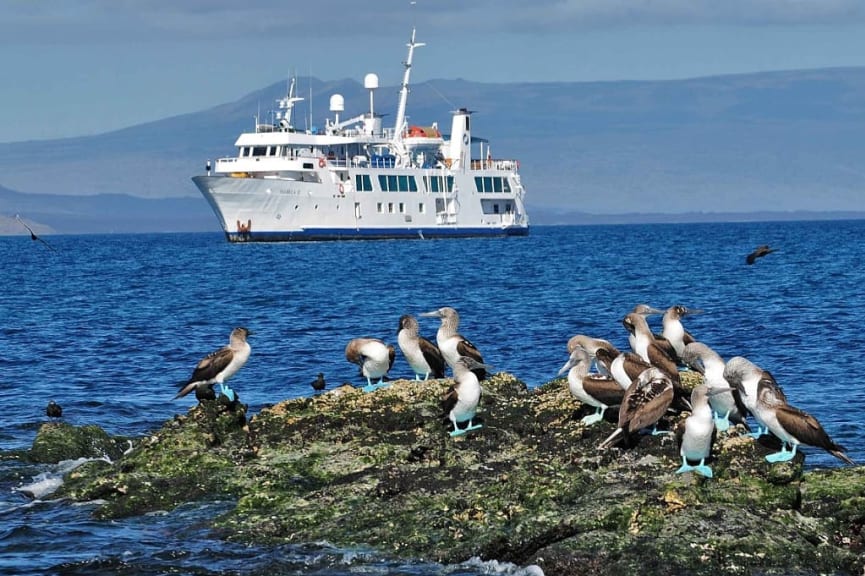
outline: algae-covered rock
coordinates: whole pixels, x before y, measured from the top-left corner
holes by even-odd
[[[117,459],[129,445],[129,440],[111,437],[101,427],[94,425],[89,425],[78,427],[66,423],[56,422],[50,422],[42,425],[39,430],[31,448],[25,456],[29,460],[36,463],[56,463],[66,460],[73,460],[81,458],[96,458],[107,457],[111,459]]]
[[[451,380],[422,382],[394,381],[390,387],[368,394],[347,385],[315,397],[280,402],[246,421],[245,412],[206,402],[175,418],[108,469],[78,468],[63,488],[65,495],[79,499],[105,498],[100,517],[114,517],[173,507],[183,502],[216,496],[235,498],[236,508],[213,522],[226,539],[262,543],[295,543],[325,540],[340,545],[370,545],[395,556],[457,562],[474,556],[540,566],[546,574],[818,574],[861,574],[864,561],[862,530],[865,518],[865,471],[861,467],[805,472],[802,452],[789,463],[769,465],[763,456],[777,448],[765,438],[755,442],[739,428],[720,434],[711,463],[715,478],[675,473],[680,463],[674,434],[641,437],[633,448],[596,449],[614,429],[616,416],[611,409],[603,422],[587,427],[580,418],[587,413],[569,394],[565,380],[555,380],[532,391],[510,374],[497,374],[483,382],[484,394],[478,414],[482,429],[453,439],[448,433],[438,402]],[[662,423],[673,432],[681,425],[685,415],[671,415]]]

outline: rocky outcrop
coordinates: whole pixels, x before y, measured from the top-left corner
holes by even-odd
[[[862,527],[865,522],[865,469],[856,466],[804,472],[802,454],[789,463],[769,465],[762,456],[777,448],[731,431],[720,436],[711,462],[715,478],[675,473],[680,463],[674,435],[641,437],[633,448],[599,451],[596,446],[615,428],[613,410],[602,423],[587,428],[580,420],[584,410],[570,396],[562,379],[531,390],[510,374],[497,374],[485,382],[481,410],[483,429],[455,438],[448,436],[437,402],[451,381],[412,382],[401,380],[369,395],[347,385],[318,396],[284,401],[247,419],[244,408],[206,402],[173,419],[112,464],[95,462],[72,471],[58,494],[80,500],[104,499],[96,514],[106,519],[171,508],[184,502],[215,497],[236,499],[234,510],[214,520],[214,527],[226,539],[264,543],[327,541],[341,545],[370,544],[386,555],[455,562],[474,556],[540,566],[546,574],[818,574],[861,574],[865,558]],[[668,427],[678,428],[683,416],[670,416]]]

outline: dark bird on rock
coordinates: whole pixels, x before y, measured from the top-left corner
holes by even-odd
[[[750,265],[754,264],[758,258],[760,258],[777,250],[769,247],[768,245],[762,245],[757,247],[754,251],[747,255],[746,260],[747,264]]]
[[[53,400],[50,400],[46,408],[46,415],[50,418],[58,418],[62,417],[62,407]]]
[[[40,242],[53,251],[56,251],[56,249],[46,241],[40,237],[36,235],[32,228],[25,223],[20,217],[20,216],[16,214],[16,220],[20,223],[30,232],[31,240]]]
[[[312,388],[317,392],[321,392],[325,389],[326,385],[325,379],[323,373],[320,372],[315,380],[311,384]]]
[[[230,334],[229,344],[205,356],[197,365],[188,381],[182,384],[182,388],[174,398],[180,398],[195,390],[197,399],[214,399],[217,395],[213,389],[214,385],[219,385],[219,393],[232,402],[236,399],[235,391],[223,383],[236,373],[246,362],[250,356],[251,350],[246,338],[253,333],[245,327],[236,327]]]

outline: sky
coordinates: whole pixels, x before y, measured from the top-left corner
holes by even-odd
[[[325,80],[362,79],[367,72],[378,73],[382,87],[398,85],[412,25],[417,26],[417,39],[428,44],[415,53],[412,82],[441,78],[497,83],[513,82],[659,80],[776,70],[853,66],[865,66],[865,0],[416,0],[318,0],[314,2],[287,0],[0,0],[0,142],[49,139],[97,134],[223,104],[296,74]]]

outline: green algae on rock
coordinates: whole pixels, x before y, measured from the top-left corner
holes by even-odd
[[[674,473],[680,463],[674,436],[642,437],[634,448],[597,451],[597,445],[615,428],[615,413],[609,411],[604,422],[587,427],[579,419],[585,411],[569,394],[565,380],[557,379],[531,391],[513,375],[501,373],[485,381],[479,416],[484,428],[456,439],[448,436],[438,401],[451,380],[416,382],[400,380],[369,395],[347,385],[318,396],[285,401],[265,409],[247,421],[243,405],[232,411],[207,401],[168,422],[110,467],[84,466],[72,473],[61,490],[63,495],[80,500],[105,499],[97,515],[107,518],[170,508],[184,502],[214,497],[235,499],[236,507],[213,523],[226,539],[263,543],[326,541],[345,546],[370,545],[389,555],[454,562],[474,556],[540,566],[546,574],[695,573],[734,574],[861,573],[864,561],[862,529],[865,522],[865,471],[861,466],[804,472],[802,453],[789,463],[770,465],[763,458],[773,448],[766,439],[756,442],[736,429],[721,435],[713,451],[714,478]],[[683,415],[667,419],[672,428],[680,425]],[[683,373],[686,383],[697,376]]]

